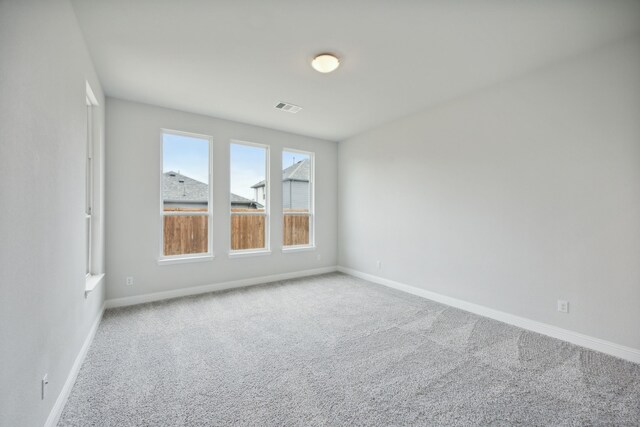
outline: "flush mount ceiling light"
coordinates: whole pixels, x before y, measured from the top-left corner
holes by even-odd
[[[313,68],[317,71],[321,73],[329,73],[337,69],[340,63],[339,59],[335,55],[327,53],[317,55],[312,61],[311,64]]]

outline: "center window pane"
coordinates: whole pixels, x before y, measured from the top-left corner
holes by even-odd
[[[266,147],[252,144],[232,143],[230,147],[230,201],[231,223],[231,250],[236,251],[245,250],[266,249],[268,244],[267,239],[268,224],[267,209],[269,197],[269,189],[267,171],[268,152]]]

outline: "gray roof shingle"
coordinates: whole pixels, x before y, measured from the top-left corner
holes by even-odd
[[[163,173],[163,201],[177,203],[207,203],[208,199],[208,185],[204,183],[173,171]],[[232,204],[238,204],[255,205],[261,209],[262,205],[256,202],[230,192],[230,199]]]
[[[310,174],[310,159],[304,159],[284,169],[282,173],[282,181],[303,181],[308,182]],[[264,180],[253,185],[252,188],[257,188],[262,187],[266,184]]]
[[[208,185],[204,183],[191,178],[173,171],[163,173],[163,201],[168,202],[203,203],[208,202]]]
[[[232,205],[233,203],[242,204],[255,204],[259,207],[263,207],[260,204],[254,201],[235,194],[234,193],[230,193],[230,198]]]

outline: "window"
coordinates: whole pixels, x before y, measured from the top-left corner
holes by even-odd
[[[230,245],[231,253],[252,252],[260,251],[268,253],[269,247],[269,150],[268,146],[244,142],[231,142],[230,147],[230,208],[231,228],[230,232],[231,240]]]
[[[87,276],[91,276],[92,272],[92,247],[94,239],[92,215],[93,207],[93,123],[93,109],[95,105],[92,92],[90,92],[90,88],[87,85],[86,106],[86,120],[85,173],[85,267]]]
[[[85,297],[91,292],[102,282],[104,265],[103,264],[103,248],[102,241],[104,234],[104,227],[101,213],[103,204],[101,174],[104,149],[100,125],[97,99],[88,82],[86,82],[86,95],[85,99],[86,117],[85,172],[85,195],[84,218],[85,240]]]
[[[284,150],[282,157],[282,190],[283,212],[283,245],[285,249],[289,248],[314,246],[314,154],[295,150]]]
[[[161,179],[161,260],[182,259],[199,259],[212,257],[211,242],[211,147],[212,141],[210,137],[182,132],[162,130]]]

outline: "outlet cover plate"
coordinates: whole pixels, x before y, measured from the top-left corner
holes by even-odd
[[[568,313],[569,311],[569,302],[565,300],[558,300],[557,303],[557,310],[560,312],[564,313]]]

